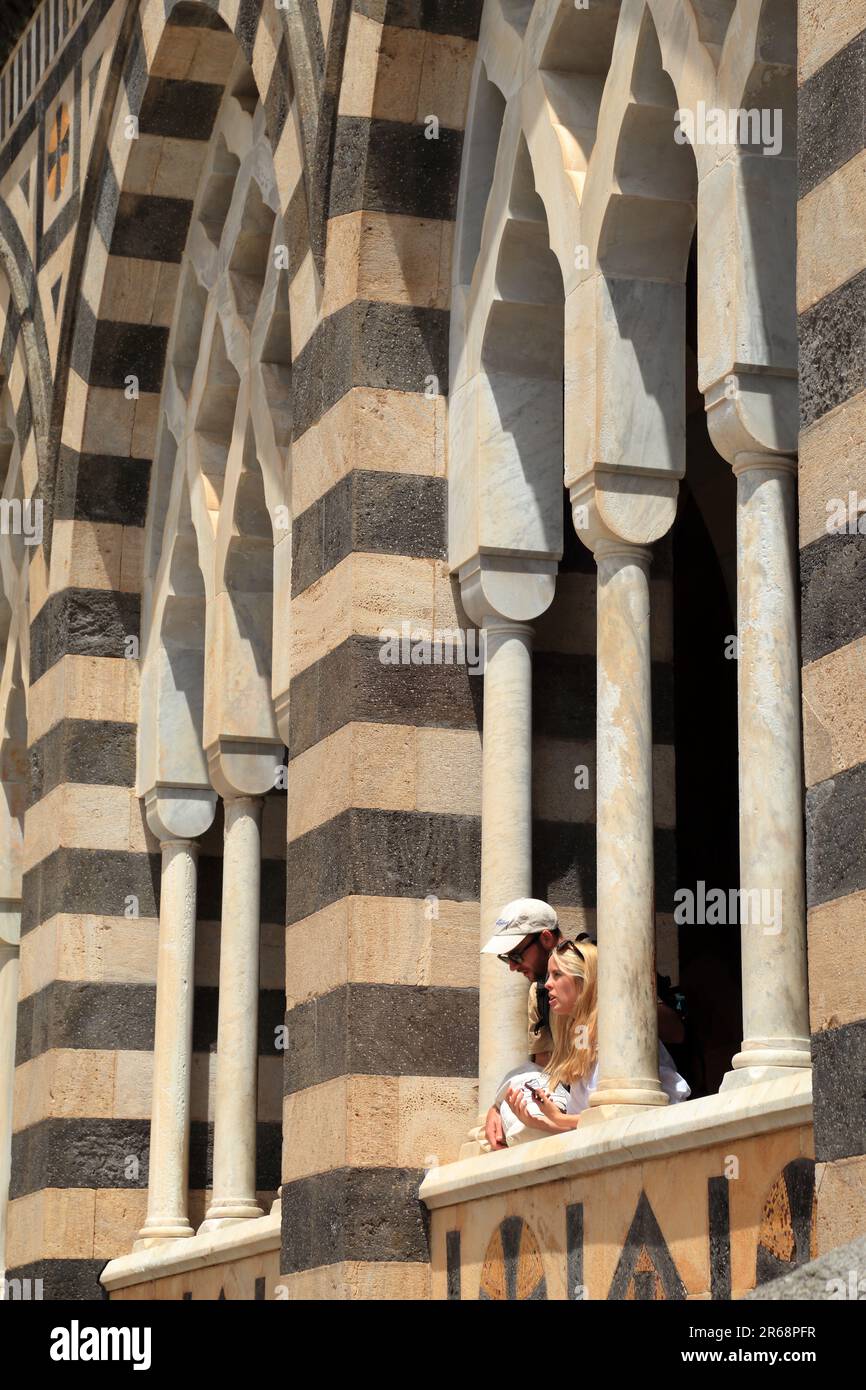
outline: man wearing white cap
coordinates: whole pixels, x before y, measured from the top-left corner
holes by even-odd
[[[554,1048],[549,1021],[549,1000],[544,985],[549,957],[556,943],[568,933],[562,933],[554,907],[542,900],[524,897],[508,903],[499,913],[491,937],[482,948],[482,954],[494,954],[513,971],[520,971],[530,982],[528,1009],[528,1055],[539,1068],[544,1068]],[[684,1034],[683,1024],[675,1009],[658,999],[659,1037],[668,1045],[682,1042]],[[487,1114],[483,1130],[492,1149],[504,1147],[503,1127],[498,1107],[493,1106]],[[574,940],[590,939],[586,933],[580,933]]]

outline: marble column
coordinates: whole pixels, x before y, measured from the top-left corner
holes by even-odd
[[[487,619],[484,624],[486,651],[484,682],[484,718],[482,764],[481,886],[481,945],[488,940],[500,908],[513,899],[532,895],[532,626],[501,619]],[[479,1104],[484,1115],[505,1072],[527,1054],[527,988],[525,978],[489,954],[481,957],[479,1008]]]
[[[193,1236],[187,1204],[190,1116],[190,1089],[194,988],[194,958],[197,891],[197,842],[182,838],[161,841],[162,860],[158,949],[153,1091],[150,1139],[148,1204],[146,1220],[134,1248],[142,1248],[159,1241]]]
[[[256,1145],[261,852],[261,822],[263,803],[261,797],[241,796],[224,800],[225,815],[216,1088],[215,1098],[213,1195],[202,1230],[209,1230],[263,1214],[256,1198]]]
[[[597,599],[597,938],[599,949],[599,1086],[591,1098],[591,1107],[665,1105],[667,1101],[658,1078],[658,1029],[654,966],[655,956],[651,682],[649,549],[616,539],[601,539],[593,546],[598,570]]]
[[[801,745],[798,619],[798,562],[796,538],[796,462],[780,455],[742,452],[732,463],[737,480],[737,557],[740,891],[744,1041],[722,1088],[781,1073],[775,1069],[810,1066],[804,876],[803,780]]]
[[[0,900],[0,1278],[4,1278],[6,1265],[5,1254],[6,1221],[11,1169],[11,1152],[15,1063],[15,1047],[18,999],[20,904]]]

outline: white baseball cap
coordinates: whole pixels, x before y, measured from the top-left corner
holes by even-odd
[[[494,925],[494,933],[482,948],[482,954],[504,954],[513,949],[520,940],[530,935],[538,934],[545,930],[556,931],[559,926],[556,912],[549,904],[541,900],[530,898],[523,898],[512,901],[502,908]]]

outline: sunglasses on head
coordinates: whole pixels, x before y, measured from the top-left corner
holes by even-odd
[[[557,943],[553,949],[553,953],[563,954],[569,950],[573,950],[581,960],[585,959],[584,954],[579,948],[577,942],[591,942],[591,938],[588,933],[579,933],[575,938],[567,938]]]

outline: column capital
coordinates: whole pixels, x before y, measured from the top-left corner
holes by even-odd
[[[714,448],[732,466],[739,456],[747,454],[789,458],[796,455],[798,446],[797,374],[784,369],[772,372],[733,368],[727,374],[703,388],[708,429]]]
[[[676,516],[679,481],[675,476],[649,476],[625,470],[608,471],[600,468],[594,468],[569,488],[574,527],[579,539],[598,557],[600,547],[607,547],[610,554],[616,549],[643,550],[650,555],[648,547],[667,533]]]
[[[547,557],[499,554],[478,552],[458,568],[462,605],[472,622],[489,630],[495,622],[526,625],[546,611],[554,597],[559,560]]]
[[[278,770],[283,764],[284,745],[279,741],[264,739],[239,739],[219,737],[206,750],[209,775],[213,786],[226,803],[237,799],[261,797],[275,787]]]
[[[796,477],[798,469],[797,459],[786,455],[779,454],[744,451],[736,455],[731,466],[736,477],[750,471],[772,471],[791,475]]]
[[[213,822],[216,806],[216,793],[211,787],[191,786],[169,786],[158,783],[144,792],[145,809],[148,826],[161,845],[177,841],[188,843],[203,834]]]

